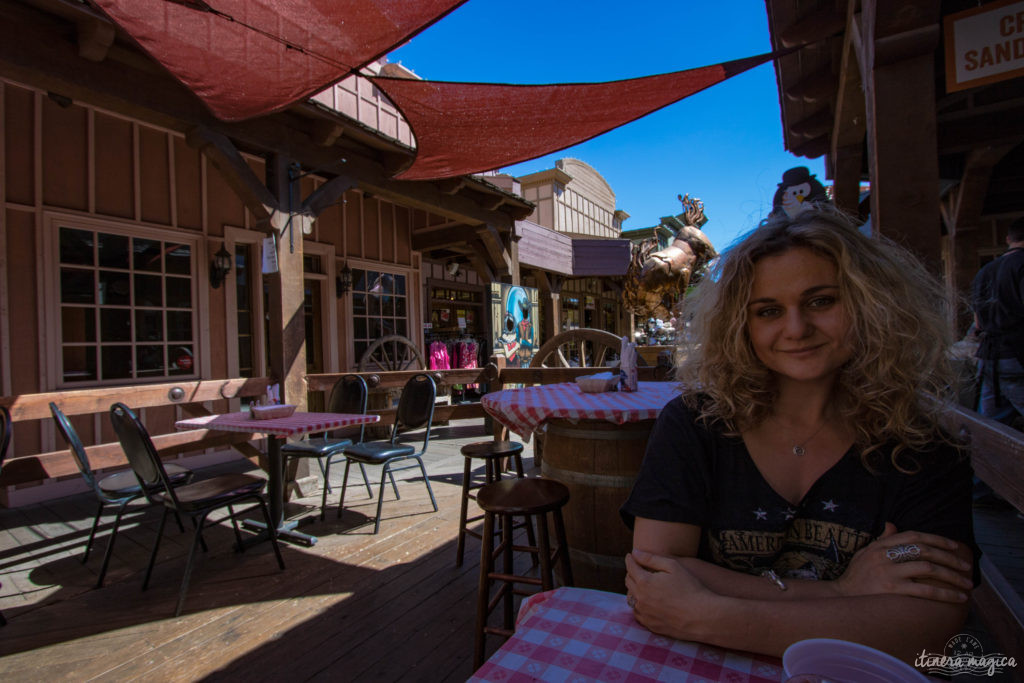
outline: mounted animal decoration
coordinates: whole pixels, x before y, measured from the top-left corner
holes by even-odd
[[[654,251],[656,243],[650,240],[635,247],[626,280],[625,293],[626,304],[635,315],[666,320],[672,317],[674,307],[684,294],[694,273],[698,272],[718,254],[710,241],[699,228],[707,222],[702,201],[696,198],[690,199],[688,195],[679,197],[684,212],[676,217],[683,225],[677,232],[673,242],[665,249]]]
[[[773,199],[773,215],[784,212],[791,218],[795,218],[799,214],[817,202],[828,202],[829,198],[824,187],[805,166],[790,168],[784,172]]]

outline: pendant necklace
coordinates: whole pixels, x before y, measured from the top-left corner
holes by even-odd
[[[793,454],[797,456],[802,456],[806,454],[805,446],[818,435],[825,425],[827,420],[824,418],[815,431],[800,444],[794,444],[792,447]]]

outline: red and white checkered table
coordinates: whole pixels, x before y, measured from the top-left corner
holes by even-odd
[[[268,435],[268,458],[270,470],[268,474],[268,492],[271,518],[276,522],[279,536],[288,540],[294,540],[310,546],[316,543],[316,537],[295,530],[296,522],[284,521],[284,482],[283,461],[279,440],[289,436],[298,436],[309,433],[326,431],[348,426],[378,422],[380,415],[296,412],[287,417],[267,419],[254,419],[248,411],[184,419],[175,423],[175,427],[180,430],[204,429],[221,431],[264,434]],[[261,523],[247,521],[247,526],[259,528]]]
[[[522,605],[515,632],[469,680],[473,682],[524,683],[528,681],[562,682],[609,681],[638,683],[646,681],[756,683],[777,683],[784,678],[781,660],[763,655],[727,650],[703,644],[677,640],[651,633],[636,621],[624,595],[586,589],[564,587],[531,596]]]
[[[502,424],[527,441],[538,426],[548,419],[589,420],[603,420],[618,424],[656,419],[665,404],[681,392],[675,382],[639,382],[637,392],[617,392],[584,393],[576,383],[563,383],[503,390],[484,395],[480,401],[484,409]]]

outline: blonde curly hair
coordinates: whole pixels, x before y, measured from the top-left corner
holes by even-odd
[[[942,402],[933,399],[949,397],[954,387],[954,375],[946,353],[953,340],[944,288],[912,254],[887,239],[862,235],[851,218],[830,205],[818,205],[791,219],[785,214],[771,216],[722,255],[683,304],[683,318],[689,324],[677,357],[684,359],[675,367],[675,377],[682,382],[684,397],[706,422],[720,422],[732,434],[757,425],[770,416],[776,395],[774,375],[755,355],[747,330],[747,306],[754,279],[754,266],[761,258],[797,247],[805,247],[837,264],[839,297],[851,321],[852,357],[838,373],[834,406],[855,432],[855,440],[864,456],[886,443],[896,442],[893,458],[904,449],[922,450],[942,435],[937,423]]]

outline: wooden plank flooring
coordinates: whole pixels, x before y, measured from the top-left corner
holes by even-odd
[[[476,590],[479,566],[479,541],[469,538],[464,566],[455,568],[455,544],[463,460],[458,449],[466,443],[487,438],[478,420],[436,429],[426,462],[440,511],[434,514],[418,471],[404,471],[399,478],[400,500],[386,487],[381,533],[373,535],[370,523],[376,505],[359,486],[350,489],[343,520],[334,520],[335,490],[326,521],[302,527],[321,539],[313,548],[282,544],[287,569],[279,572],[269,545],[263,543],[239,555],[231,551],[233,536],[227,524],[205,533],[211,551],[196,562],[183,616],[175,620],[173,613],[190,535],[178,533],[169,522],[149,591],[140,592],[141,578],[158,522],[158,511],[139,508],[125,515],[104,588],[93,589],[114,515],[105,515],[88,565],[79,563],[96,507],[86,495],[14,510],[0,510],[0,607],[10,623],[0,631],[0,680],[278,680],[385,681],[389,680],[460,681],[471,675]],[[319,497],[289,503],[289,516],[317,512]],[[500,639],[490,637],[489,650],[497,648]]]
[[[124,517],[104,589],[94,589],[114,514],[104,516],[89,563],[79,562],[96,508],[91,495],[81,495],[0,513],[0,608],[10,622],[0,630],[0,681],[120,681],[142,679],[149,681],[463,681],[471,674],[476,591],[479,566],[479,541],[468,537],[464,566],[454,567],[462,461],[460,446],[487,437],[478,421],[453,422],[451,427],[436,428],[426,465],[441,511],[433,513],[418,471],[401,472],[398,501],[387,486],[381,532],[373,536],[370,523],[376,505],[358,485],[350,489],[343,520],[333,518],[339,490],[330,496],[327,520],[302,527],[321,539],[312,549],[282,543],[287,570],[279,572],[269,545],[261,544],[240,555],[231,551],[233,535],[226,524],[205,534],[211,551],[197,560],[182,618],[172,617],[190,538],[169,523],[149,591],[140,592],[140,582],[159,520],[157,511],[136,507]],[[979,542],[1019,589],[1024,588],[1024,533],[1016,514],[980,514],[976,520]],[[319,496],[289,503],[289,516],[317,513]],[[500,644],[497,637],[488,638],[489,652]],[[225,469],[247,468],[246,460]],[[340,480],[341,467],[331,477]]]

